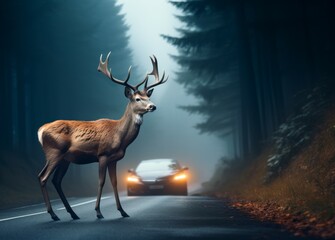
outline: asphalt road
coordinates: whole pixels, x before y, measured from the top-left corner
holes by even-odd
[[[231,208],[223,201],[208,197],[198,196],[155,196],[133,197],[121,196],[121,201],[124,209],[131,217],[123,219],[116,209],[113,196],[106,195],[101,202],[101,209],[104,219],[97,219],[94,210],[95,198],[69,198],[70,203],[80,219],[72,220],[70,216],[63,208],[61,202],[57,200],[52,202],[56,214],[60,217],[60,221],[54,222],[45,211],[44,204],[35,205],[0,211],[0,239],[22,239],[27,240],[32,239],[36,240],[41,239],[76,239],[80,240],[109,239],[115,240],[120,239],[156,239],[220,239],[224,240],[235,239],[300,239],[285,231],[273,224],[260,222],[237,210]]]

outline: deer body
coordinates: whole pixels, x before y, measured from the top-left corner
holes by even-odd
[[[123,81],[114,78],[107,68],[109,53],[106,62],[102,62],[101,57],[98,70],[102,72],[113,81],[119,84],[126,86],[125,91],[125,96],[130,100],[122,118],[118,120],[102,119],[94,121],[79,121],[59,120],[43,125],[38,131],[38,138],[44,151],[46,158],[46,164],[38,176],[48,212],[54,220],[60,220],[52,209],[46,188],[47,181],[51,174],[54,173],[52,181],[66,209],[71,215],[73,219],[79,219],[67,201],[61,187],[61,182],[67,170],[70,163],[81,164],[86,164],[98,162],[99,166],[99,183],[97,200],[95,209],[97,213],[97,218],[103,218],[100,209],[100,201],[103,187],[105,182],[106,172],[108,171],[113,188],[116,201],[117,207],[123,217],[128,217],[128,214],[123,210],[118,196],[116,170],[116,163],[124,157],[127,147],[137,138],[143,119],[145,113],[154,111],[156,107],[149,98],[153,91],[152,87],[163,83],[167,80],[163,77],[159,81],[157,65],[157,60],[151,58],[153,66],[153,72],[146,75],[146,77],[141,83],[134,87],[128,84],[130,73],[129,69],[127,79]],[[147,85],[148,75],[156,75],[156,83],[148,87]],[[144,83],[145,85],[144,90],[141,91],[137,88]]]
[[[58,120],[54,122],[43,125],[38,132],[41,137],[40,142],[43,148],[51,149],[53,148],[59,150],[63,155],[64,160],[78,164],[84,164],[98,162],[100,156],[105,156],[113,160],[118,160],[122,158],[128,145],[134,141],[138,134],[141,126],[136,122],[137,116],[128,116],[129,112],[128,107],[123,117],[119,120],[101,119],[94,121],[74,121]]]

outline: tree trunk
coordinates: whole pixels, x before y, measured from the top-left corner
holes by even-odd
[[[242,158],[252,157],[259,153],[260,147],[259,137],[260,137],[260,123],[258,102],[258,98],[256,88],[254,71],[252,63],[252,59],[250,45],[250,40],[246,21],[244,1],[240,0],[236,1],[235,10],[236,15],[237,31],[238,57],[239,64],[241,100],[241,106],[242,142]]]

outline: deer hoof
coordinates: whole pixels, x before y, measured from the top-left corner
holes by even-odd
[[[60,220],[57,215],[55,215],[55,214],[51,216],[54,221],[59,221]]]
[[[76,220],[81,219],[74,213],[72,215],[71,213],[71,217],[74,219],[72,220]]]
[[[47,212],[51,215],[51,218],[55,221],[59,221],[60,220],[57,215],[52,211],[54,210],[51,210]]]
[[[102,214],[100,213],[98,213],[97,216],[98,219],[103,219],[104,218]]]
[[[129,216],[126,212],[122,211],[120,211],[123,218],[124,217],[129,217]]]

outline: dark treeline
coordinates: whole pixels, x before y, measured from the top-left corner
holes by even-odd
[[[210,0],[171,1],[171,3],[183,13],[178,17],[184,25],[179,31],[179,36],[162,36],[169,42],[177,47],[179,51],[178,56],[174,56],[182,68],[178,76],[178,81],[185,86],[189,93],[197,97],[199,102],[195,105],[183,107],[188,111],[205,115],[205,121],[197,125],[200,131],[217,134],[222,138],[231,142],[234,150],[230,153],[232,158],[248,158],[256,155],[270,138],[279,125],[294,111],[300,100],[299,96],[304,97],[300,92],[308,92],[318,86],[326,85],[328,89],[334,88],[335,26],[335,2],[331,0],[312,0],[308,1],[298,0],[251,0],[224,0],[220,1]]]
[[[0,157],[3,171],[10,166],[29,164],[33,171],[43,166],[43,156],[39,161],[32,156],[42,152],[37,140],[37,130],[42,124],[58,119],[72,119],[91,120],[105,117],[116,118],[122,114],[124,106],[114,99],[124,99],[122,91],[96,71],[101,53],[105,55],[111,50],[110,64],[115,75],[121,78],[127,73],[128,67],[132,62],[127,33],[128,27],[124,22],[124,17],[120,13],[121,7],[113,1],[104,0],[100,1],[67,1],[63,0],[51,1],[37,0],[33,1],[13,0],[2,4],[0,18],[1,34],[0,76],[1,80],[0,97]],[[22,156],[19,164],[14,162],[16,158],[12,158],[12,153]]]

